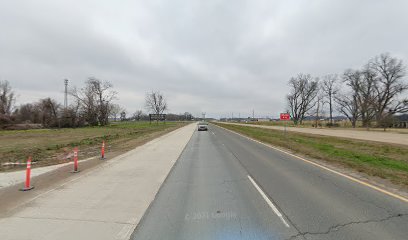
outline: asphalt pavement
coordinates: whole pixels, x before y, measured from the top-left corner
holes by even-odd
[[[198,239],[361,239],[408,239],[408,204],[405,202],[334,173],[300,160],[294,157],[210,124],[209,131],[195,132],[152,203],[134,232],[130,239],[165,239],[169,240]]]

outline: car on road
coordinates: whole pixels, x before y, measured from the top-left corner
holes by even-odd
[[[198,131],[207,131],[208,129],[208,123],[206,122],[199,122],[198,125]]]

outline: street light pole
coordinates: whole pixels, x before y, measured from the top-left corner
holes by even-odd
[[[64,109],[67,110],[68,104],[68,99],[67,97],[68,93],[68,89],[67,91],[68,87],[68,79],[64,79],[65,90],[64,93]]]

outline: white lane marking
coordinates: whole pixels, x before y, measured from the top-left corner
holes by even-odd
[[[370,188],[387,195],[408,203],[408,198],[405,197],[391,192],[371,184],[358,179],[343,173],[337,171],[325,166],[319,164],[301,157],[283,150],[279,148],[273,146],[254,139],[244,135],[225,128],[220,126],[219,127],[234,134],[236,134],[251,141],[258,143],[281,152],[296,158],[305,162],[326,170],[335,174],[339,175],[357,183],[358,183]]]
[[[268,197],[262,190],[258,185],[252,178],[249,174],[248,177],[251,182],[255,187],[267,203],[277,216],[279,217],[286,227],[290,228],[289,224],[287,223],[283,217],[283,216],[273,203],[271,201]]]

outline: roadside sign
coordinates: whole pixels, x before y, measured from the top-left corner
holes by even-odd
[[[149,114],[150,120],[165,120],[166,116],[166,114]]]
[[[282,120],[286,121],[290,120],[290,114],[288,113],[280,113],[280,120]]]
[[[166,119],[166,114],[149,114],[149,118],[150,122],[153,121],[157,120],[158,121],[165,121]]]

